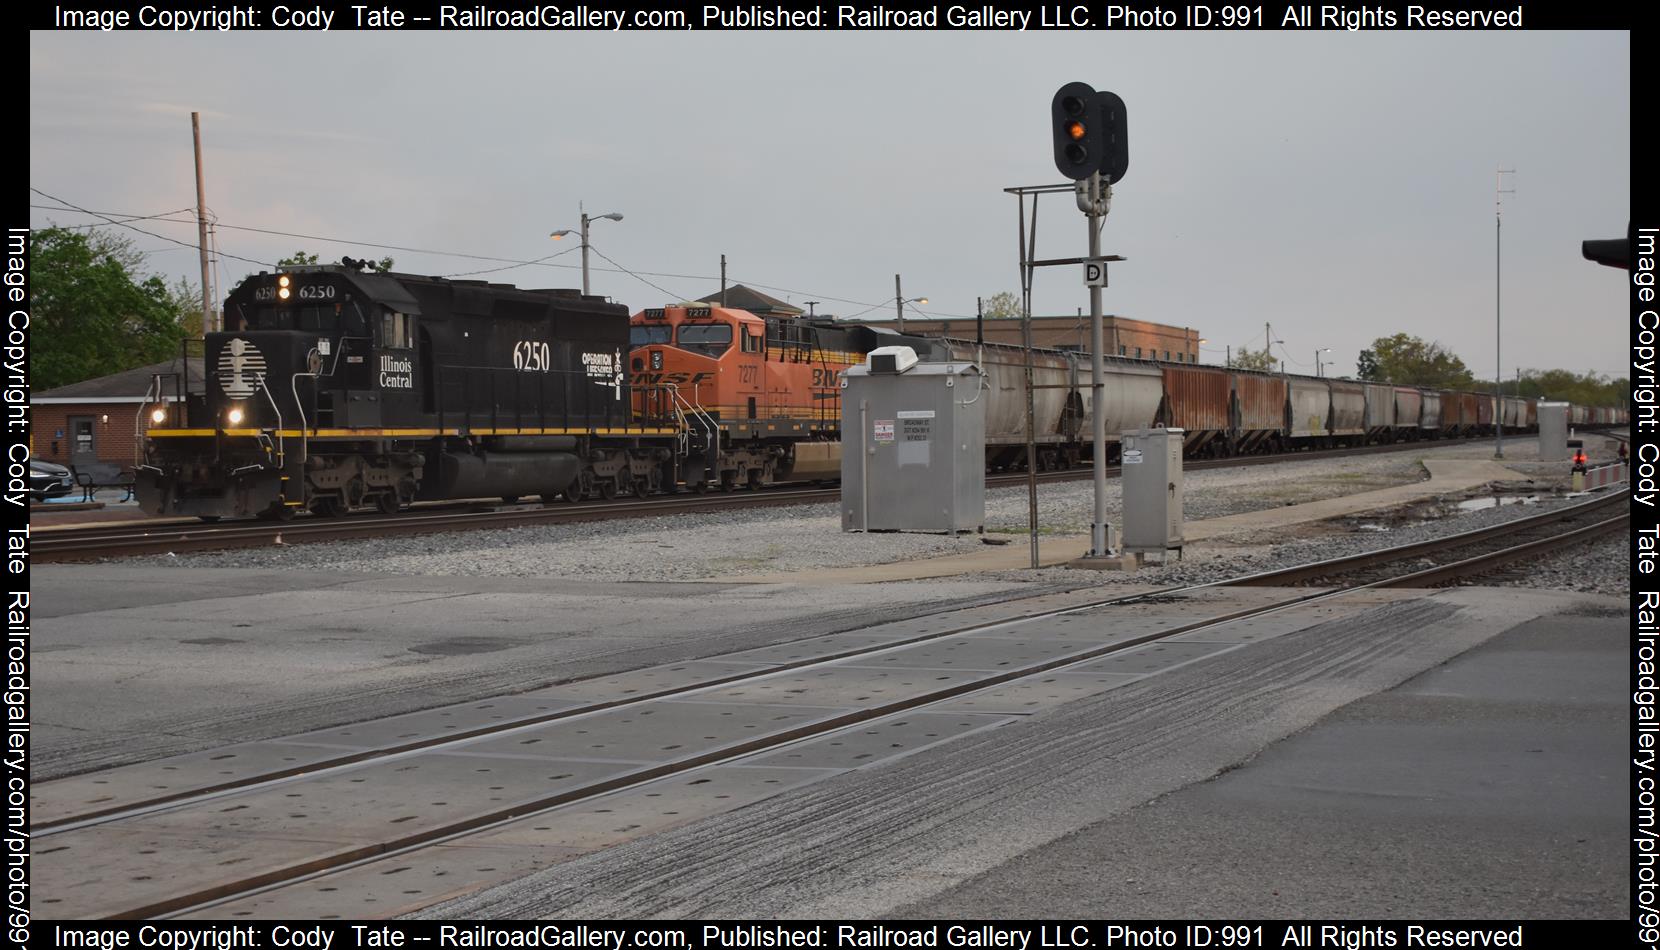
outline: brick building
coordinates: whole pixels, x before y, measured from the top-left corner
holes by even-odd
[[[33,456],[66,465],[104,462],[130,467],[135,461],[136,434],[150,427],[149,410],[157,404],[150,389],[155,374],[179,374],[179,360],[171,360],[76,383],[30,396]],[[203,391],[202,366],[200,359],[188,361],[191,391]]]
[[[1198,362],[1200,334],[1196,328],[1173,326],[1110,315],[1103,318],[1103,335],[1107,353],[1138,359],[1158,359],[1173,362]],[[1032,320],[1032,337],[1034,346],[1083,351],[1089,351],[1091,321],[1088,316],[1034,316]],[[975,339],[976,321],[971,318],[932,319],[928,318],[906,318],[903,331],[917,335]],[[985,342],[1022,344],[1022,320],[1000,318],[983,320]],[[897,329],[897,321],[860,321]]]

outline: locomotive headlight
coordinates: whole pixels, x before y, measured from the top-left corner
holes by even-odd
[[[230,426],[235,426],[241,423],[244,417],[244,413],[240,407],[231,407],[227,413],[226,418]]]
[[[279,298],[285,300],[290,297],[291,291],[286,287],[281,287],[278,291]]]
[[[281,275],[278,279],[278,283],[279,287],[286,288],[290,286],[290,277],[286,275]]]
[[[152,410],[150,416],[154,424],[162,424],[166,419],[167,413],[165,408],[159,406]]]

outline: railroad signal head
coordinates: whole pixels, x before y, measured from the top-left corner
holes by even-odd
[[[1128,162],[1124,101],[1114,93],[1096,90],[1083,82],[1073,82],[1059,88],[1052,101],[1051,114],[1055,164],[1061,174],[1074,181],[1085,179],[1098,172],[1114,184],[1124,176]]]
[[[1128,163],[1126,110],[1123,100],[1117,94],[1107,91],[1096,92],[1095,102],[1102,145],[1102,153],[1098,171],[1114,185],[1125,175]]]
[[[1051,112],[1055,164],[1061,174],[1072,180],[1085,179],[1098,170],[1103,154],[1104,142],[1099,125],[1095,90],[1083,82],[1072,82],[1061,87],[1053,97]]]

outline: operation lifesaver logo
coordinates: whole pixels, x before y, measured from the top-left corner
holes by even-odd
[[[232,338],[221,352],[216,368],[216,375],[224,392],[232,398],[242,399],[254,394],[267,372],[267,364],[262,354],[254,344],[241,338]]]

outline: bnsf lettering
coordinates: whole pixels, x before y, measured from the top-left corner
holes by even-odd
[[[692,374],[685,372],[670,372],[666,373],[634,373],[631,380],[633,385],[639,386],[652,385],[674,385],[678,386],[695,385],[712,378],[715,374],[703,372]]]
[[[814,368],[811,386],[822,388],[838,386],[837,370],[825,368]]]

